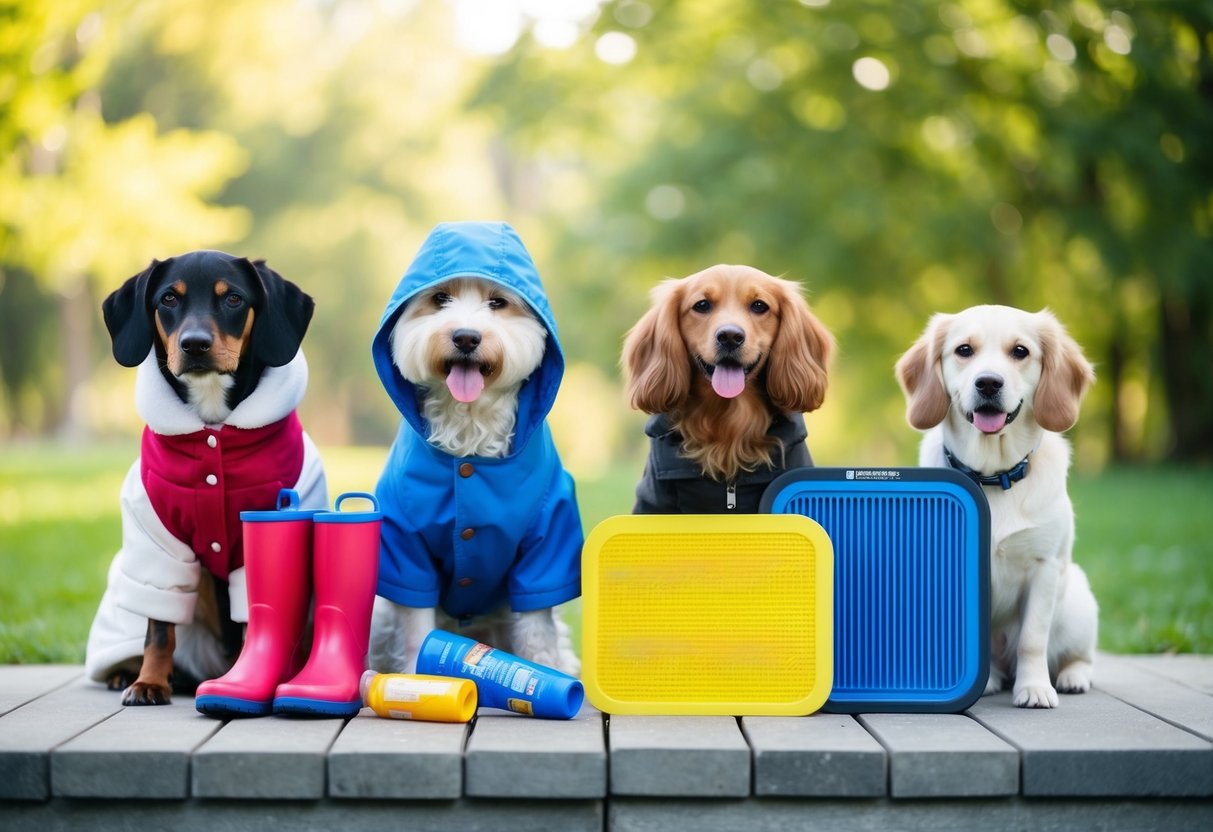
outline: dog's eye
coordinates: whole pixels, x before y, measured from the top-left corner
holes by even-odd
[[[1025,359],[1029,356],[1030,352],[1027,348],[1021,345],[1017,345],[1011,349],[1011,355],[1017,360],[1021,360]]]
[[[233,292],[229,292],[224,298],[224,302],[227,307],[233,309],[239,308],[244,302],[243,297],[237,293]]]
[[[768,304],[761,300],[755,300],[750,305],[750,310],[755,314],[761,315],[766,313],[770,308]]]
[[[956,347],[955,351],[955,355],[964,358],[971,357],[974,353],[972,346],[966,343],[967,344],[962,344]]]
[[[444,292],[438,292],[433,295],[433,303],[438,307],[442,307],[450,303],[452,299],[450,295]]]
[[[710,311],[712,307],[711,302],[706,299],[701,299],[694,304],[692,308],[695,312],[702,313],[706,313]]]
[[[163,294],[160,299],[160,304],[165,307],[172,308],[176,307],[178,303],[178,297],[175,292],[169,291]]]
[[[488,304],[489,308],[493,310],[499,310],[508,306],[509,302],[506,298],[500,297],[493,297],[489,299]]]

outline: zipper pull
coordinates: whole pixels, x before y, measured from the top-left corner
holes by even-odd
[[[729,483],[726,488],[726,508],[729,510],[734,510],[737,504],[736,499],[736,487],[735,483]]]

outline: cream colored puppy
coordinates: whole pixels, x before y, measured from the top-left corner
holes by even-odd
[[[1066,487],[1071,448],[1061,434],[1076,422],[1080,401],[1095,375],[1077,344],[1048,310],[1032,313],[1005,306],[986,305],[932,317],[921,338],[897,361],[896,374],[907,399],[907,419],[914,428],[927,431],[920,446],[920,466],[956,468],[981,484],[989,502],[991,519],[991,669],[986,694],[998,692],[1013,678],[1013,702],[1018,707],[1049,708],[1058,706],[1057,691],[1080,694],[1090,688],[1097,629],[1097,606],[1084,573],[1071,559],[1075,520]]]

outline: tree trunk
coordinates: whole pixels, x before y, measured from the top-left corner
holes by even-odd
[[[1108,382],[1111,388],[1110,416],[1112,459],[1118,462],[1126,461],[1132,456],[1121,406],[1127,349],[1122,334],[1125,328],[1117,325],[1117,331],[1112,337],[1108,347],[1106,364],[1101,368],[1100,377]]]
[[[86,389],[92,365],[92,339],[93,311],[88,283],[83,278],[65,289],[59,296],[60,339],[64,372],[65,399],[63,413],[56,432],[61,440],[72,443],[83,443],[90,438],[92,430],[87,411]]]
[[[1165,386],[1171,432],[1171,444],[1167,452],[1168,458],[1175,461],[1205,464],[1213,463],[1213,288],[1205,281],[1196,280],[1184,290],[1173,285],[1164,289],[1159,307],[1160,313],[1162,372]]]

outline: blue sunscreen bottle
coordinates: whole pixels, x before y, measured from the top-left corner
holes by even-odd
[[[480,705],[547,719],[571,719],[578,713],[584,698],[584,688],[579,680],[557,670],[531,662],[474,640],[439,630],[432,630],[421,645],[416,666],[417,673],[470,679],[476,684]]]

